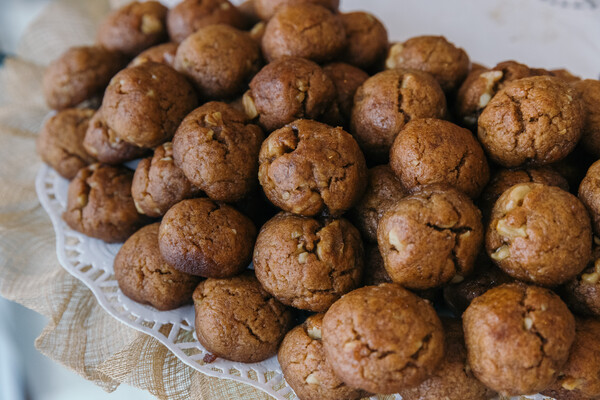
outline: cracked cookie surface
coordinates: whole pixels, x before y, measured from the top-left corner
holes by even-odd
[[[171,310],[192,302],[192,294],[200,280],[200,278],[180,272],[168,264],[161,256],[158,245],[158,239],[159,223],[155,223],[142,228],[132,235],[123,245],[117,254],[114,261],[114,272],[120,288],[125,295],[137,302],[151,305],[159,310]]]
[[[344,219],[332,220],[321,220],[280,213],[263,226],[257,238],[253,258],[256,275],[265,289],[283,303],[301,309],[319,312],[326,311],[333,302],[359,285],[362,273],[364,252],[361,239],[357,229]]]
[[[575,338],[575,319],[566,306],[557,295],[547,289],[518,283],[499,286],[474,299],[463,315],[463,326],[469,362],[475,376],[487,386],[506,396],[536,393],[548,387],[558,375],[569,356],[569,350]]]
[[[338,216],[353,206],[363,194],[367,181],[367,169],[363,155],[352,136],[340,128],[334,128],[311,120],[298,120],[274,132],[263,142],[259,157],[259,180],[266,195],[273,204],[286,211],[305,216],[313,216],[325,211],[331,216]]]
[[[196,315],[195,324],[196,331],[199,342],[212,354],[229,360],[249,363],[262,361],[276,354],[279,345],[287,331],[291,327],[292,317],[290,310],[266,292],[250,270],[240,275],[226,279],[208,279],[200,283],[194,292],[193,297]]]
[[[573,278],[584,269],[590,258],[592,246],[592,232],[589,216],[583,204],[573,195],[555,186],[548,186],[536,183],[523,183],[514,186],[504,192],[494,205],[486,233],[486,249],[488,254],[498,267],[514,278],[543,286],[555,286],[566,282]]]
[[[444,348],[444,337],[441,323],[432,306],[427,302],[395,283],[385,283],[378,286],[369,286],[361,288],[347,294],[331,306],[324,316],[322,334],[325,354],[336,375],[349,386],[360,388],[372,393],[390,394],[420,383],[433,373],[443,358]]]
[[[431,185],[423,187],[413,194],[403,198],[385,212],[379,223],[378,232],[378,242],[386,270],[393,281],[412,289],[427,289],[443,285],[458,277],[464,277],[470,273],[483,240],[483,229],[480,212],[466,195],[451,187],[439,185]]]

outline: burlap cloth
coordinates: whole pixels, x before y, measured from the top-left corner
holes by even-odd
[[[43,67],[72,45],[93,43],[97,22],[109,9],[108,0],[81,1],[77,0],[57,0],[51,4],[27,30],[22,39],[15,58],[6,59],[0,71],[0,295],[23,305],[49,318],[49,322],[35,343],[36,348],[45,355],[108,391],[114,391],[120,383],[126,383],[148,391],[159,398],[170,399],[267,399],[271,397],[254,388],[230,381],[207,377],[184,364],[156,340],[119,322],[104,311],[84,284],[67,273],[58,263],[55,248],[55,236],[50,220],[38,201],[33,182],[41,163],[35,151],[35,141],[44,116],[48,113],[41,91]]]

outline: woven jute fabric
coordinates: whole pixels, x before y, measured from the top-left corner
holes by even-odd
[[[36,348],[47,356],[110,392],[123,382],[145,390],[162,399],[266,399],[271,398],[255,388],[227,380],[208,377],[187,366],[155,339],[122,324],[104,311],[86,286],[64,270],[57,262],[54,233],[50,220],[38,201],[34,186],[35,177],[41,162],[35,151],[35,142],[43,120],[49,111],[43,99],[41,83],[44,66],[70,46],[93,43],[98,22],[109,10],[109,0],[82,1],[78,0],[58,0],[53,2],[27,30],[21,40],[16,57],[7,59],[0,71],[0,295],[23,305],[49,318],[48,324],[35,342]],[[122,3],[113,0],[113,5]]]

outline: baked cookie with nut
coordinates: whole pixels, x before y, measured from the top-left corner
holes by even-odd
[[[171,310],[192,302],[192,294],[201,278],[180,272],[167,263],[160,254],[158,246],[158,240],[159,222],[146,226],[134,233],[121,247],[114,260],[114,273],[120,288],[126,296],[139,303],[148,304],[162,311]]]
[[[586,268],[582,272],[559,289],[559,293],[568,306],[576,313],[583,315],[600,317],[600,247],[596,247],[592,254],[591,260]]]
[[[258,122],[265,130],[270,132],[294,121],[299,118],[318,119],[331,108],[335,100],[336,90],[333,82],[319,65],[306,59],[295,57],[286,57],[273,62],[267,65],[256,74],[250,83],[250,90],[243,96],[243,103],[246,114],[251,119],[258,118]]]
[[[585,117],[581,142],[583,148],[588,152],[596,157],[600,157],[600,112],[598,105],[600,102],[600,80],[587,79],[583,80],[575,81],[572,85],[579,94],[583,102]]]
[[[350,117],[354,101],[354,96],[359,87],[369,78],[368,74],[362,70],[349,64],[338,62],[323,65],[323,72],[330,78],[334,85],[335,91],[335,98],[329,110],[322,117],[323,122],[333,126],[349,126]]]
[[[239,201],[257,187],[258,155],[264,136],[262,130],[256,125],[250,124],[243,113],[222,102],[208,102],[187,115],[178,128],[173,141],[173,153],[175,165],[180,168],[192,184],[202,190],[213,200],[231,202]]]
[[[425,118],[444,118],[447,112],[445,95],[437,82],[431,75],[420,71],[401,69],[395,69],[377,73],[362,84],[355,94],[351,118],[351,131],[367,157],[378,163],[385,163],[388,159],[390,149],[395,138],[408,122],[414,119]]]
[[[470,61],[466,52],[461,48],[459,48],[442,36],[419,36],[408,39],[404,42],[393,44],[389,49],[385,65],[387,69],[394,69],[398,68],[419,70],[430,73],[438,82],[445,92],[451,92],[457,89],[465,79],[469,71]]]
[[[333,12],[337,12],[340,0],[253,0],[254,5],[254,9],[258,17],[264,21],[270,20],[275,14],[278,9],[284,6],[297,4],[308,3],[316,4],[326,8]]]
[[[322,341],[322,322],[324,314],[317,314],[307,318],[302,324],[297,326],[287,333],[280,346],[277,357],[285,379],[300,400],[326,399],[335,400],[359,400],[368,394],[361,390],[352,388],[344,384],[336,375],[325,357]]]
[[[130,62],[128,66],[131,67],[139,65],[149,61],[164,64],[170,67],[174,68],[174,61],[178,45],[177,43],[170,42],[151,47],[145,50],[139,54]]]
[[[477,198],[489,180],[489,167],[483,150],[477,140],[468,129],[462,128],[447,121],[429,118],[425,118],[408,122],[396,137],[390,151],[390,166],[404,186],[409,189],[428,184],[447,184],[460,190],[472,198]]]
[[[131,195],[131,187],[133,176],[133,172],[123,167],[117,167],[100,164],[93,164],[80,170],[69,185],[67,196],[67,205],[62,217],[69,227],[88,236],[100,239],[110,243],[123,242],[141,227],[147,223],[147,217],[140,215],[137,211]]]
[[[340,17],[346,33],[346,47],[340,58],[347,63],[366,70],[370,70],[382,62],[388,47],[388,33],[383,23],[372,14],[364,11],[355,11],[357,12],[341,13]]]
[[[305,216],[314,216],[323,212],[335,217],[340,215],[352,207],[364,193],[367,181],[367,169],[363,154],[352,136],[340,128],[334,128],[316,121],[298,120],[274,132],[263,142],[259,156],[259,181],[267,197],[274,205],[286,211]]]
[[[266,290],[284,304],[300,309],[318,312],[326,311],[341,296],[359,286],[362,274],[364,252],[359,232],[346,219],[326,220],[297,216],[285,213],[279,213],[262,227],[255,244],[253,262],[257,278]]]
[[[140,65],[122,70],[113,78],[107,88],[102,102],[103,116],[109,128],[113,130],[118,138],[139,147],[152,148],[172,139],[179,124],[188,113],[196,107],[198,100],[191,84],[181,75],[171,68],[161,63],[147,62]]]
[[[585,176],[581,182],[578,191],[578,197],[586,207],[592,220],[592,225],[596,235],[600,235],[600,161],[597,161],[590,166]]]
[[[490,101],[478,119],[478,136],[489,157],[495,162],[505,167],[516,167],[526,164],[530,166],[546,165],[563,159],[574,149],[581,136],[584,120],[583,104],[575,90],[560,78],[548,76],[535,76],[511,82],[496,94]]]
[[[141,2],[135,1],[120,8],[111,13],[100,25],[97,32],[97,42],[107,49],[117,51],[133,57],[144,50],[167,40],[166,17],[168,9],[157,1],[145,1]]]
[[[43,125],[36,142],[36,149],[42,160],[53,168],[62,176],[67,179],[73,179],[79,170],[90,164],[95,162],[94,157],[87,152],[83,144],[84,139],[90,120],[94,114],[94,111],[90,109],[66,109],[57,113],[48,119]]]
[[[505,396],[512,396],[536,393],[545,389],[556,379],[568,359],[571,346],[575,338],[575,319],[567,307],[556,294],[547,289],[515,282],[497,287],[474,299],[463,315],[463,326],[468,356],[468,362],[475,376],[488,387]]]
[[[50,63],[44,72],[42,84],[45,99],[48,106],[53,109],[60,110],[75,106],[102,93],[113,76],[126,64],[127,60],[123,55],[118,52],[108,50],[99,46],[82,46],[70,48],[58,58]]]
[[[333,304],[324,316],[322,328],[323,346],[326,358],[332,367],[335,374],[348,386],[362,389],[372,393],[391,394],[419,384],[434,372],[441,363],[444,352],[444,337],[442,325],[432,305],[395,283],[385,283],[378,286],[368,286],[352,291]]]
[[[522,183],[514,186],[504,192],[496,202],[492,211],[486,234],[486,249],[489,256],[501,269],[514,278],[542,286],[556,286],[571,280],[584,269],[590,259],[592,244],[592,232],[589,217],[583,204],[573,195],[555,186],[548,186],[536,183]]]
[[[379,222],[377,233],[378,242],[386,270],[393,281],[411,289],[426,289],[440,286],[456,279],[461,279],[468,275],[471,271],[483,240],[484,233],[480,212],[466,195],[448,186],[440,185],[423,186],[414,193],[398,201],[387,210]]]
[[[266,292],[250,270],[232,278],[218,279],[210,278],[200,283],[193,294],[195,310],[195,327],[198,341],[213,355],[234,361],[249,363],[262,361],[276,354],[279,344],[291,326],[292,320],[292,315],[289,309]]]

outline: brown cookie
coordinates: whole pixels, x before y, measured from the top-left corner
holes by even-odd
[[[290,57],[277,60],[265,66],[250,82],[250,91],[244,95],[243,102],[247,116],[251,119],[258,117],[259,124],[269,132],[279,128],[299,118],[318,119],[331,107],[335,99],[336,93],[334,84],[325,72],[315,62],[295,57]]]
[[[427,118],[408,122],[394,140],[390,153],[390,166],[405,187],[409,189],[422,185],[438,183],[448,184],[462,191],[472,198],[477,198],[489,180],[489,167],[483,150],[477,140],[470,131],[446,121]]]
[[[442,118],[447,114],[445,95],[436,80],[429,74],[414,70],[395,69],[382,72],[371,77],[358,89],[355,95],[351,119],[351,131],[368,158],[383,164],[387,161],[390,149],[395,138],[398,134],[409,121],[420,118]]]
[[[167,19],[167,27],[171,40],[177,43],[181,43],[189,36],[200,29],[210,25],[221,24],[229,25],[239,29],[246,29],[248,26],[248,19],[232,3],[227,0],[184,0],[168,11]]]
[[[596,247],[593,252],[590,263],[581,273],[561,287],[559,292],[561,296],[573,312],[588,316],[600,317],[600,247]]]
[[[120,288],[126,296],[137,302],[150,305],[162,311],[174,309],[192,302],[192,294],[200,280],[199,278],[176,270],[165,261],[160,254],[158,246],[158,239],[159,223],[155,223],[142,228],[132,235],[123,245],[117,254],[114,261],[114,272]]]
[[[253,260],[256,276],[267,291],[284,304],[300,309],[318,312],[326,311],[331,305],[344,294],[358,287],[362,274],[364,253],[361,239],[357,230],[346,219],[330,220],[320,220],[281,213],[263,225],[256,242]]]
[[[161,63],[173,68],[174,66],[174,61],[178,45],[177,43],[170,42],[162,44],[149,48],[138,55],[130,62],[128,66],[131,67],[139,65],[149,61],[159,63]]]
[[[114,131],[108,127],[103,116],[100,108],[90,120],[83,142],[83,146],[87,152],[98,160],[99,162],[114,165],[118,164],[138,158],[144,155],[148,150],[126,142],[117,137]]]
[[[584,206],[575,196],[555,186],[548,186],[536,183],[522,183],[514,186],[504,192],[494,205],[486,234],[486,249],[488,254],[496,264],[508,274],[517,279],[543,286],[555,286],[566,282],[573,278],[585,268],[591,255],[592,234],[590,221]]]
[[[325,212],[332,216],[338,216],[353,206],[361,198],[367,183],[367,170],[364,158],[356,142],[351,135],[339,128],[334,128],[311,120],[298,120],[274,132],[263,142],[259,157],[259,180],[266,195],[273,204],[282,209],[299,215],[312,216]]]
[[[208,102],[187,115],[179,127],[173,140],[173,151],[175,163],[190,181],[213,200],[231,202],[239,201],[247,195],[257,186],[258,154],[264,137],[262,131],[257,125],[249,124],[245,115],[225,103],[217,102]]]
[[[326,112],[323,118],[324,122],[334,126],[338,125],[345,126],[349,125],[354,100],[354,96],[359,87],[369,78],[368,74],[360,69],[345,63],[336,62],[323,66],[323,72],[330,78],[334,85],[336,94],[335,99],[329,111]]]
[[[461,48],[457,47],[442,36],[417,36],[409,39],[402,43],[396,43],[390,47],[386,61],[386,69],[405,68],[414,69],[430,73],[439,83],[442,88],[445,92],[451,92],[459,87],[466,77],[469,71],[470,61],[466,52]]]
[[[350,64],[363,69],[368,69],[382,62],[388,47],[388,33],[383,23],[372,14],[367,12],[359,11],[355,12],[345,13],[340,14],[340,18],[344,26],[347,44],[345,49],[342,54],[341,59]]]
[[[286,56],[302,57],[319,63],[335,59],[343,50],[346,44],[346,33],[341,19],[326,8],[309,2],[304,2],[280,7],[273,17],[267,23],[262,40],[262,50],[265,57],[268,61],[273,61]]]
[[[122,140],[140,147],[154,147],[171,139],[178,125],[187,114],[197,106],[197,97],[192,87],[184,77],[166,65],[152,62],[147,62],[140,65],[122,70],[112,79],[105,93],[102,105],[103,115],[108,126]]]
[[[262,361],[276,354],[279,344],[291,326],[292,316],[289,309],[265,292],[251,271],[247,271],[238,276],[225,279],[207,279],[199,284],[193,295],[196,316],[195,325],[198,341],[212,354],[229,360],[248,363]]]
[[[594,231],[596,235],[600,236],[600,161],[597,161],[591,165],[583,180],[581,181],[578,192],[578,197],[586,207],[592,219]]]
[[[44,72],[42,86],[47,105],[53,109],[61,110],[70,107],[74,107],[82,102],[102,93],[111,79],[126,63],[126,59],[118,52],[107,50],[99,46],[83,46],[70,48],[57,59],[50,63]]]
[[[495,288],[474,299],[463,315],[463,324],[469,364],[475,376],[488,387],[505,396],[531,394],[546,389],[558,375],[568,358],[570,348],[575,337],[575,319],[561,299],[548,289],[522,284],[506,284]]]
[[[153,157],[145,158],[138,163],[132,182],[132,195],[138,212],[153,217],[161,217],[174,205],[182,200],[193,197],[199,193],[199,189],[193,186],[191,182],[186,178],[182,170],[175,165],[173,157],[173,147],[171,142],[167,142],[155,149]]]
[[[137,213],[131,194],[131,188],[133,172],[123,167],[116,167],[100,164],[94,164],[81,169],[69,185],[66,211],[62,214],[63,219],[71,228],[88,236],[100,239],[110,243],[124,241],[141,227],[147,223],[147,218]]]
[[[549,388],[541,393],[545,395],[550,396],[557,400],[590,400],[600,398],[600,322],[596,319],[577,319],[575,326],[576,334],[574,343],[573,343],[568,361],[560,372],[557,381]]]
[[[369,242],[377,243],[377,227],[380,219],[385,211],[399,200],[406,196],[408,192],[388,165],[380,165],[368,170],[368,183],[364,195],[350,211],[350,219],[360,231],[363,239]]]
[[[79,170],[96,161],[86,150],[83,143],[87,128],[94,111],[90,109],[67,109],[57,113],[48,119],[43,125],[36,142],[37,152],[45,163],[46,163],[56,170],[60,175],[67,179],[73,179]]]
[[[97,32],[97,40],[99,44],[108,49],[118,51],[133,57],[144,50],[167,40],[166,17],[168,9],[157,1],[145,1],[141,2],[135,1],[120,8],[111,13],[100,25]]]
[[[478,119],[478,137],[489,156],[492,160],[505,167],[517,167],[524,164],[535,166],[546,165],[564,158],[573,150],[581,136],[584,118],[583,105],[576,91],[561,79],[549,76],[538,76],[513,81],[492,98]]]
[[[165,260],[178,270],[194,275],[213,278],[229,277],[238,274],[246,268],[251,261],[253,245],[256,235],[256,229],[251,220],[230,206],[212,201],[205,198],[183,200],[176,204],[164,215],[159,232],[159,244],[161,253]]]
[[[333,12],[337,11],[340,0],[254,0],[254,8],[257,14],[262,20],[267,21],[273,17],[277,10],[283,6],[307,3],[313,3],[324,7]]]
[[[403,400],[483,400],[495,398],[496,393],[486,387],[474,377],[467,363],[467,355],[461,321],[456,319],[443,318],[442,323],[444,328],[445,344],[445,356],[437,370],[427,379],[418,386],[400,391]]]
[[[322,328],[323,344],[326,358],[339,378],[349,386],[359,388],[373,393],[390,394],[419,384],[435,371],[443,358],[444,346],[443,329],[440,321],[431,305],[397,284],[385,283],[378,286],[369,286],[361,288],[347,294],[331,306],[325,315]]]
[[[322,322],[324,314],[317,314],[310,317],[302,324],[291,330],[284,338],[278,352],[278,360],[285,379],[300,400],[318,400],[322,399],[337,400],[357,400],[367,396],[366,392],[346,386],[335,374],[332,368],[325,358],[322,342]]]
[[[600,158],[600,109],[597,107],[600,102],[600,80],[595,80],[587,79],[574,82],[572,85],[582,98],[585,114],[585,118],[581,142],[584,149],[595,156]]]
[[[227,25],[209,25],[200,29],[185,39],[179,46],[175,59],[175,69],[194,82],[202,97],[212,99],[231,98],[242,93],[246,85],[259,70],[262,65],[262,60],[258,44],[251,38],[249,34]]]
[[[471,271],[483,240],[483,229],[480,212],[466,195],[448,186],[432,185],[422,187],[419,191],[398,201],[383,214],[378,227],[378,244],[388,273],[393,281],[413,289],[426,289],[440,286],[460,277],[467,276]]]

